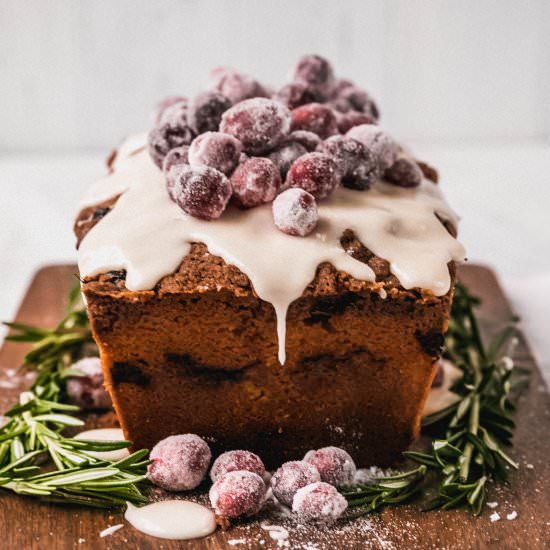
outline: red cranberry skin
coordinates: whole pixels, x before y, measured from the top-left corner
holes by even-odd
[[[100,359],[96,357],[88,357],[80,360],[73,364],[71,368],[81,371],[84,376],[72,376],[67,378],[66,390],[70,401],[84,410],[109,409],[112,405],[110,397],[103,385],[104,379]]]
[[[189,148],[189,165],[206,165],[214,168],[227,175],[231,174],[237,165],[242,151],[242,146],[241,142],[232,136],[218,132],[206,132],[196,137],[191,144]]]
[[[264,98],[253,98],[241,102],[235,105],[223,114],[219,131],[232,135],[241,141],[245,152],[249,154],[262,154],[276,147],[289,132],[291,117],[290,111],[283,105],[276,101]]]
[[[371,124],[364,124],[351,128],[345,135],[353,138],[360,142],[375,155],[381,172],[383,172],[392,166],[397,158],[399,148],[396,142],[383,130],[379,126]]]
[[[259,456],[249,451],[243,450],[233,450],[221,454],[214,462],[211,469],[210,474],[212,482],[216,482],[221,477],[227,473],[233,471],[247,471],[252,472],[258,475],[263,479],[266,474],[265,466]]]
[[[218,67],[210,72],[211,85],[213,89],[218,91],[230,100],[233,105],[244,100],[257,97],[267,97],[268,94],[264,87],[256,80],[250,76],[239,72],[229,67]]]
[[[245,208],[253,207],[265,203],[272,201],[276,196],[282,184],[279,169],[270,159],[262,157],[252,157],[247,160],[236,168],[231,177],[231,183],[233,191],[233,198],[238,205]]]
[[[187,105],[187,98],[180,96],[169,96],[164,99],[158,103],[155,109],[154,121],[156,125],[160,124],[163,116],[166,109],[176,104],[180,104]]]
[[[211,460],[211,450],[205,441],[195,434],[172,435],[157,443],[151,451],[150,458],[153,462],[148,466],[147,477],[154,484],[168,491],[181,491],[194,489],[201,483],[205,476]]]
[[[421,184],[423,175],[421,170],[417,163],[411,159],[405,158],[398,158],[390,168],[385,171],[384,176],[385,180],[397,186],[408,188],[413,188],[418,186]]]
[[[232,104],[230,100],[221,93],[213,91],[206,91],[196,96],[189,105],[188,114],[188,120],[189,124],[197,134],[201,134],[205,132],[218,130],[222,115],[226,110],[230,108]]]
[[[359,190],[364,190],[369,188],[370,186],[379,176],[378,166],[374,155],[355,139],[346,136],[339,135],[332,136],[319,145],[318,150],[332,157],[336,163],[342,184],[347,187]]]
[[[181,146],[170,151],[165,157],[163,161],[163,171],[165,178],[167,191],[171,199],[175,202],[175,197],[173,194],[178,175],[182,166],[189,164],[188,158],[189,146]]]
[[[345,497],[339,493],[335,487],[325,482],[316,482],[299,489],[295,495],[293,500],[292,509],[297,515],[300,520],[305,523],[312,523],[321,526],[328,526],[334,524],[342,515],[348,507]]]
[[[309,88],[304,84],[293,82],[284,86],[274,94],[273,98],[286,106],[291,110],[303,105],[314,102],[322,102],[322,96]]]
[[[286,182],[291,187],[301,188],[310,193],[317,199],[322,199],[331,194],[338,185],[340,181],[336,164],[331,157],[323,153],[315,152],[308,153],[298,158],[292,165],[288,173]]]
[[[232,193],[231,185],[228,179],[224,174],[213,168],[205,165],[197,166],[183,165],[180,170],[172,190],[173,199],[184,212],[194,217],[206,220],[211,220],[219,218],[225,209]]]
[[[274,222],[277,228],[288,235],[304,237],[314,230],[318,222],[319,218],[317,206],[314,196],[303,189],[292,188],[284,191],[277,196],[273,202],[272,206]]]
[[[294,70],[294,81],[305,85],[312,90],[327,96],[329,93],[334,80],[334,74],[331,64],[323,57],[316,55],[304,55],[298,62]]]
[[[349,486],[353,483],[356,472],[356,466],[351,456],[343,449],[337,447],[329,446],[318,450],[312,453],[307,454],[305,460],[316,467],[320,474],[322,481],[335,486]]]
[[[315,133],[322,139],[338,133],[337,120],[336,116],[333,111],[328,105],[317,103],[311,103],[297,108],[292,111],[291,131],[300,130],[304,130]]]
[[[308,152],[304,146],[297,142],[286,142],[286,141],[269,154],[268,157],[278,168],[282,178],[284,179],[295,160]]]
[[[308,152],[314,152],[322,141],[320,137],[315,133],[304,130],[297,130],[292,132],[285,138],[284,143],[290,143],[295,142],[300,144],[306,148]]]
[[[338,129],[340,133],[345,134],[352,128],[364,124],[373,124],[375,123],[374,119],[370,116],[365,114],[354,111],[350,111],[346,113],[342,113],[337,117],[338,121]]]
[[[217,515],[227,518],[233,518],[253,516],[259,512],[265,502],[266,488],[265,484],[261,477],[255,473],[247,471],[232,471],[223,475],[215,481],[210,490],[209,496],[212,507]]]
[[[271,487],[274,495],[279,502],[287,506],[292,507],[292,503],[294,496],[298,490],[312,483],[321,481],[320,474],[314,466],[303,461],[292,461],[284,464],[276,471],[271,479]]]

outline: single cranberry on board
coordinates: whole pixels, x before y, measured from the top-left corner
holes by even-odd
[[[235,105],[223,114],[219,131],[232,135],[241,141],[245,152],[251,154],[262,154],[272,149],[281,142],[288,133],[290,128],[291,114],[287,107],[276,101],[269,99],[257,97],[252,99],[245,100]]]
[[[384,172],[384,179],[397,186],[409,188],[416,187],[420,185],[422,181],[423,174],[421,169],[415,161],[411,159],[402,157],[396,160],[394,164]]]
[[[147,470],[147,478],[156,485],[168,491],[177,491],[190,490],[196,488],[204,478],[211,460],[211,452],[207,443],[201,438],[194,434],[183,434],[170,436],[158,442],[151,451],[150,457],[152,461]]]
[[[294,70],[293,77],[294,82],[305,84],[308,88],[325,96],[329,96],[334,80],[334,75],[332,67],[328,60],[318,55],[304,55],[298,62]]]
[[[306,523],[312,523],[322,526],[328,526],[334,524],[342,515],[346,510],[348,505],[344,496],[339,493],[335,487],[323,481],[313,483],[299,489],[294,496],[292,505],[292,509],[297,515],[300,520]]]
[[[372,124],[362,124],[351,128],[345,135],[353,138],[360,142],[370,151],[374,154],[381,171],[388,169],[396,161],[399,149],[397,144],[389,134],[376,125]]]
[[[251,157],[237,167],[231,177],[231,182],[233,193],[233,198],[238,205],[245,208],[253,207],[273,200],[276,196],[280,188],[282,183],[279,170],[275,164],[268,158],[260,157]]]
[[[322,139],[338,133],[337,119],[335,114],[331,107],[325,104],[315,103],[309,103],[293,110],[292,114],[291,131],[302,130],[309,131],[316,134]]]
[[[247,471],[255,473],[264,478],[266,471],[263,462],[259,456],[249,451],[243,450],[232,450],[219,455],[213,463],[210,473],[211,480],[214,482],[226,473],[233,471]]]
[[[291,188],[280,193],[273,202],[272,206],[274,222],[277,228],[281,231],[289,235],[305,237],[314,230],[318,222],[319,218],[316,201],[314,196],[303,189],[295,188]]]
[[[190,102],[188,112],[188,118],[189,124],[198,135],[208,131],[217,131],[220,123],[222,114],[233,105],[230,100],[220,92],[212,91],[206,91],[199,94]]]
[[[219,218],[225,209],[232,193],[231,185],[227,177],[221,172],[211,167],[202,165],[196,166],[183,165],[177,175],[171,193],[174,201],[183,211],[192,216],[206,220],[211,220]]]
[[[284,140],[285,142],[269,153],[268,157],[278,168],[282,178],[286,178],[289,169],[296,159],[308,152],[304,146],[297,142],[293,142]]]
[[[257,97],[266,97],[268,94],[264,87],[254,78],[244,73],[238,71],[230,67],[222,66],[212,70],[210,74],[211,87],[221,93],[230,100],[233,105],[246,99]]]
[[[101,363],[99,357],[89,357],[81,359],[72,365],[70,368],[81,372],[83,376],[69,376],[67,379],[66,389],[70,402],[85,410],[98,409],[107,409],[111,407],[111,400],[109,395],[103,385],[104,380]]]
[[[290,461],[282,465],[273,475],[271,479],[271,487],[274,495],[278,501],[287,506],[291,507],[294,496],[298,490],[312,483],[321,481],[320,475],[317,469],[313,465],[303,461]]]
[[[356,466],[351,456],[345,450],[333,446],[329,446],[312,452],[308,452],[304,458],[305,461],[315,466],[320,474],[321,480],[332,485],[339,486],[348,486],[353,484],[356,472]]]
[[[321,199],[325,198],[333,192],[340,182],[337,166],[334,160],[328,155],[318,152],[312,152],[299,157],[292,165],[287,176],[287,184],[291,187],[298,187],[310,193],[317,199]]]
[[[205,132],[194,139],[189,148],[189,154],[188,156],[190,165],[206,165],[214,168],[229,176],[238,163],[242,150],[242,145],[240,141],[233,136],[219,132]]]
[[[245,517],[254,515],[259,512],[265,502],[266,488],[264,481],[259,475],[253,472],[245,471],[231,471],[218,478],[211,487],[209,494],[210,501],[215,513],[223,517],[230,518]]]

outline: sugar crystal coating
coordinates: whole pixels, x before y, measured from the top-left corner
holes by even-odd
[[[196,434],[171,435],[157,443],[151,451],[150,458],[153,462],[148,466],[147,477],[154,484],[168,491],[179,491],[195,489],[205,477],[211,458],[211,452],[207,443]]]
[[[232,518],[251,516],[259,512],[265,501],[266,487],[264,482],[260,476],[254,472],[244,471],[232,471],[223,475],[215,481],[210,490],[209,495],[210,501],[215,513],[223,517]]]
[[[282,178],[285,178],[291,166],[296,159],[308,152],[304,146],[297,142],[286,141],[279,146],[268,155],[268,157],[278,168]]]
[[[168,96],[157,104],[155,109],[154,120],[156,125],[160,124],[165,111],[167,108],[179,103],[187,106],[187,98],[180,96]]]
[[[292,132],[285,138],[284,143],[290,143],[294,142],[298,143],[302,145],[306,148],[308,152],[312,152],[316,150],[317,146],[322,142],[321,138],[316,134],[312,132],[304,130],[296,130]]]
[[[253,207],[273,200],[277,194],[280,188],[282,183],[278,167],[268,158],[260,157],[251,157],[237,167],[231,177],[231,183],[233,191],[233,196],[236,203],[243,207]]]
[[[111,407],[111,400],[109,395],[103,385],[104,379],[100,359],[97,357],[89,357],[81,359],[72,365],[71,368],[81,371],[84,376],[72,376],[67,378],[67,383],[66,387],[68,396],[71,402],[85,410],[98,409],[107,409]]]
[[[328,95],[334,80],[333,70],[331,64],[324,58],[318,55],[304,55],[298,62],[294,70],[293,81],[304,84],[312,90],[324,95]]]
[[[322,139],[338,133],[337,122],[336,116],[329,105],[317,103],[309,103],[293,110],[292,115],[291,130],[304,130],[315,133]]]
[[[297,187],[305,190],[312,194],[316,199],[322,199],[328,196],[338,186],[340,179],[335,161],[328,155],[317,152],[312,152],[299,157],[292,165],[287,176],[287,184],[291,187]]]
[[[301,83],[293,82],[284,86],[274,94],[273,99],[277,100],[288,107],[291,110],[297,107],[313,102],[318,102],[322,101],[322,96],[309,88],[307,85]]]
[[[344,450],[335,446],[330,446],[315,451],[314,453],[308,453],[307,458],[307,462],[315,466],[320,474],[321,480],[335,486],[348,486],[352,484],[356,473],[356,466],[351,456]]]
[[[224,174],[214,168],[204,165],[191,166],[183,165],[176,178],[171,194],[174,200],[184,212],[195,217],[207,220],[219,218],[223,212],[231,196],[232,191],[230,182]]]
[[[201,134],[205,132],[218,130],[222,114],[233,105],[230,100],[220,92],[211,91],[207,91],[199,94],[190,102],[188,112],[188,118],[189,124],[197,134]]]
[[[264,87],[256,80],[252,77],[229,67],[222,66],[211,71],[210,75],[212,88],[221,93],[230,100],[232,104],[235,104],[249,98],[262,97],[266,97],[268,94]]]
[[[249,451],[243,450],[233,450],[221,454],[214,462],[210,472],[210,476],[213,482],[214,482],[222,476],[231,471],[247,471],[255,473],[264,478],[266,471],[263,462],[259,456]]]
[[[346,135],[355,139],[360,142],[375,155],[381,171],[387,170],[396,160],[399,148],[396,142],[383,130],[379,126],[371,124],[363,124],[351,128]]]
[[[407,158],[400,158],[395,161],[393,165],[385,171],[384,178],[391,183],[398,186],[410,188],[419,186],[422,180],[423,173],[421,169],[414,160]]]
[[[288,235],[299,236],[303,237],[311,233],[318,223],[319,218],[316,201],[314,196],[303,189],[296,188],[292,188],[284,191],[277,196],[273,202],[272,206],[274,221],[277,228]]]
[[[171,199],[175,200],[173,193],[178,174],[182,166],[187,165],[188,163],[188,158],[189,146],[186,145],[170,150],[164,159],[162,167],[165,178],[167,191]]]
[[[233,136],[219,132],[205,132],[194,139],[189,148],[189,165],[207,165],[212,167],[227,175],[231,173],[237,165],[242,151],[242,145],[240,141]]]
[[[274,474],[271,480],[271,487],[274,495],[277,499],[281,503],[291,507],[294,496],[298,490],[312,483],[321,481],[320,474],[314,466],[303,461],[292,461],[283,464]]]
[[[289,132],[291,117],[290,112],[284,105],[274,100],[258,97],[251,99],[245,100],[235,105],[223,114],[220,126],[220,131],[232,135],[241,141],[245,152],[251,154],[262,154],[277,146]]]
[[[297,515],[300,520],[306,523],[312,523],[325,526],[334,524],[345,511],[348,505],[346,499],[339,493],[335,487],[323,481],[310,484],[298,490],[294,496],[292,505],[292,509]]]

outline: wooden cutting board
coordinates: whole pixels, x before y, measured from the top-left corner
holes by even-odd
[[[291,525],[286,547],[307,550],[362,548],[385,549],[417,548],[450,549],[477,548],[541,549],[550,547],[550,397],[524,338],[521,334],[515,360],[532,371],[531,385],[520,401],[516,417],[517,427],[515,445],[510,454],[520,463],[520,470],[511,472],[509,482],[503,486],[489,486],[488,501],[498,503],[495,509],[486,507],[481,517],[475,518],[463,510],[421,513],[415,506],[407,505],[344,524],[330,530],[302,529]],[[99,533],[109,526],[125,522],[120,512],[98,511],[73,507],[49,505],[33,499],[0,493],[0,548],[5,550],[36,549],[116,549],[120,548],[163,549],[189,548],[194,550],[276,548],[280,547],[260,525],[264,521],[274,522],[272,518],[240,524],[225,532],[220,531],[200,541],[180,542],[156,539],[143,535],[127,524],[113,535],[101,538]],[[53,326],[63,315],[68,289],[75,283],[75,266],[49,266],[37,272],[15,320],[26,323]],[[485,267],[471,265],[460,268],[460,279],[483,300],[480,314],[484,331],[492,332],[511,317],[512,311],[493,273]],[[6,342],[0,352],[0,411],[6,410],[29,383],[24,378],[9,376],[10,371],[19,365],[26,351],[25,346]],[[109,414],[99,418],[90,416],[88,423],[90,427],[113,424],[114,416]],[[489,517],[496,510],[501,520],[492,522]],[[517,512],[517,519],[507,520],[506,515]]]

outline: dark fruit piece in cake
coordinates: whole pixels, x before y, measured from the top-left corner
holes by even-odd
[[[214,509],[215,513],[223,517],[230,518],[245,517],[254,515],[259,512],[265,500],[266,487],[264,482],[258,474],[247,471],[233,471],[225,474],[215,481],[210,490],[209,495],[211,504]]]
[[[304,130],[312,132],[316,134],[322,139],[338,133],[337,120],[333,111],[328,105],[317,103],[309,103],[293,110],[292,115],[291,130]]]
[[[233,191],[233,197],[237,204],[242,207],[253,207],[273,200],[276,196],[280,188],[282,183],[278,167],[268,158],[260,157],[253,157],[246,160],[236,168],[231,177],[231,183]]]
[[[295,236],[306,236],[316,227],[319,218],[316,201],[313,195],[302,189],[296,188],[285,190],[274,199],[272,207],[274,222],[278,229],[287,234]]]
[[[205,132],[218,130],[222,114],[231,107],[232,103],[228,98],[219,92],[211,91],[206,91],[196,96],[189,104],[188,117],[189,124],[197,134],[201,134]]]
[[[255,473],[263,478],[266,474],[265,466],[259,456],[249,451],[243,450],[232,450],[221,454],[214,462],[211,469],[210,475],[212,482],[216,481],[222,476],[231,471],[247,471]]]
[[[318,471],[314,466],[303,461],[291,461],[284,464],[276,471],[271,479],[271,487],[274,495],[278,501],[291,508],[294,496],[298,490],[312,483],[322,481]]]
[[[189,150],[189,165],[206,165],[214,168],[229,176],[238,163],[242,150],[242,145],[240,141],[233,136],[219,132],[206,132],[196,137],[191,144]]]
[[[384,178],[389,182],[395,185],[402,187],[410,188],[419,186],[422,180],[422,171],[416,162],[408,158],[398,158],[390,168],[385,171]]]
[[[308,153],[298,158],[293,164],[288,172],[287,181],[290,187],[298,187],[310,193],[317,199],[323,199],[333,192],[338,185],[339,181],[337,166],[335,162],[330,156],[323,153],[315,152]]]

